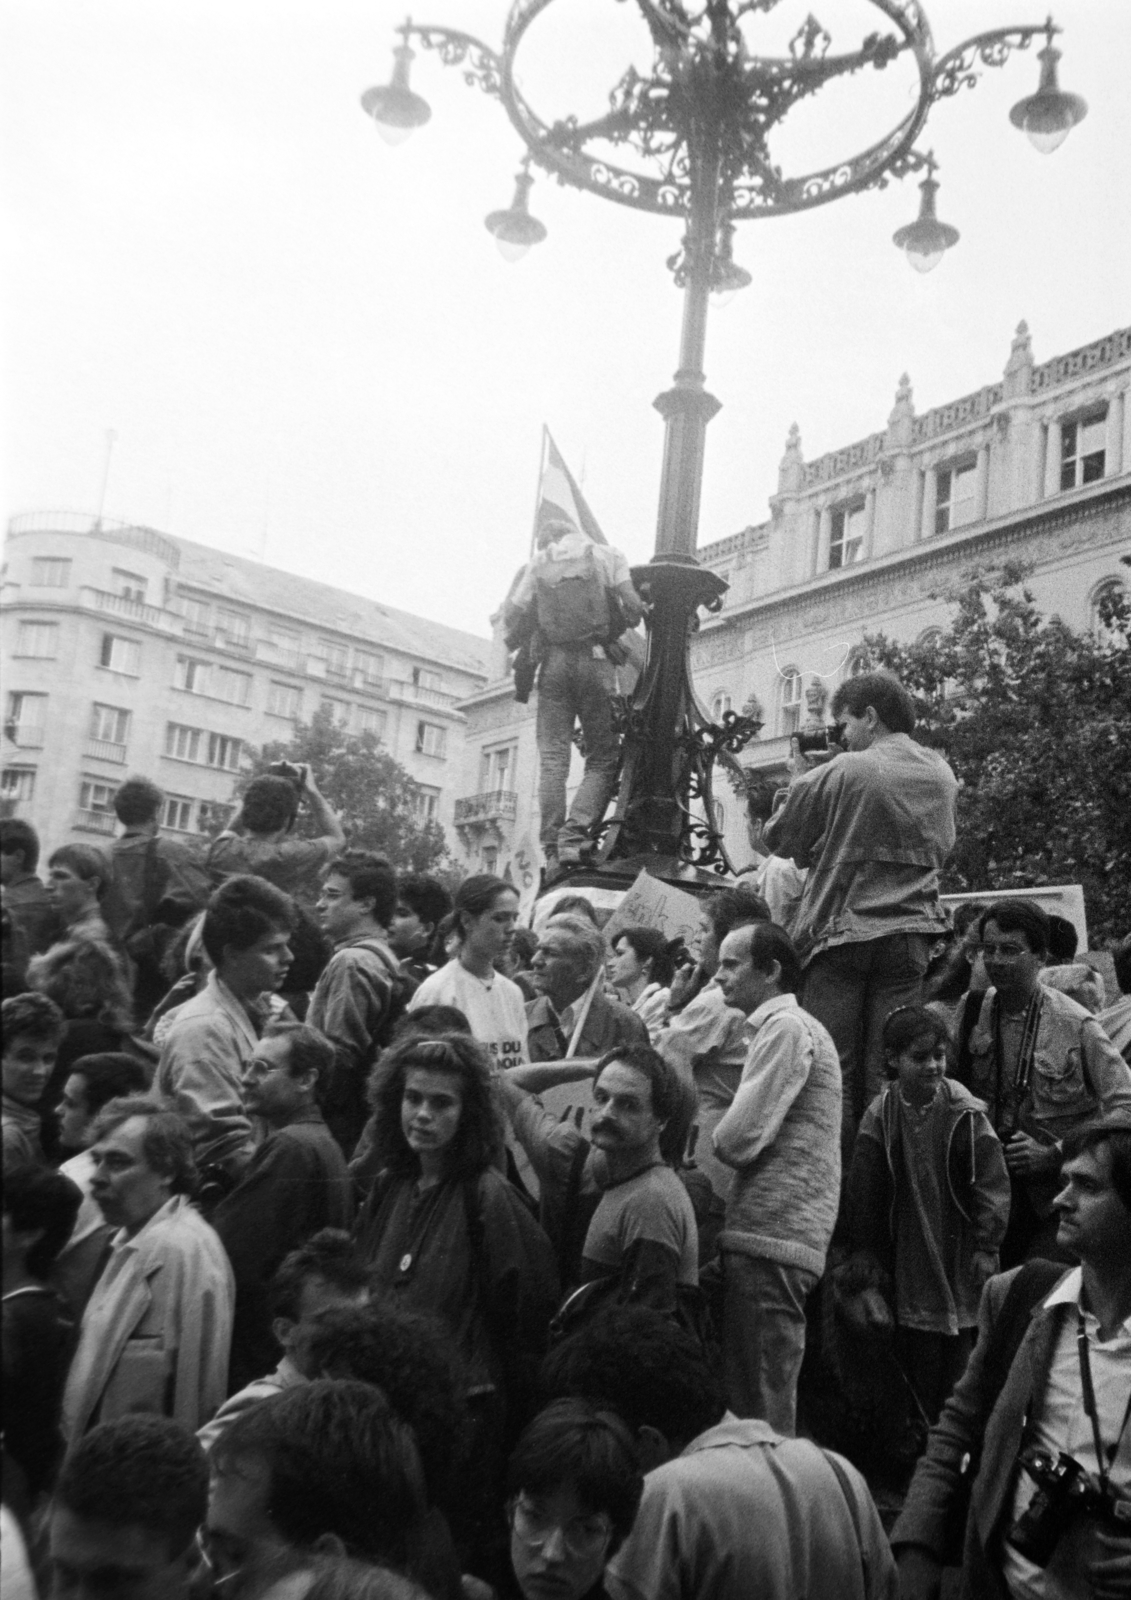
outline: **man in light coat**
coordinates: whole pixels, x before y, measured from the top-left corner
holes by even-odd
[[[250,875],[229,879],[213,894],[203,920],[202,941],[214,968],[203,990],[179,1008],[166,1036],[153,1087],[184,1117],[192,1133],[196,1163],[203,1169],[216,1168],[228,1188],[242,1173],[253,1153],[252,1126],[241,1101],[241,1076],[267,1020],[266,998],[282,986],[293,957],[289,941],[294,924],[294,907],[290,898],[267,881]]]
[[[70,1448],[95,1424],[140,1411],[170,1416],[194,1433],[209,1419],[226,1395],[235,1290],[231,1268],[218,1236],[189,1202],[188,1193],[195,1180],[191,1134],[183,1119],[152,1098],[126,1097],[109,1103],[99,1118],[92,1150],[96,1162],[91,1191],[108,1222],[117,1227],[106,1266],[84,1311],[78,1345],[64,1393],[63,1426]]]

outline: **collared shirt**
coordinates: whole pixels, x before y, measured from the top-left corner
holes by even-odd
[[[615,588],[632,582],[627,560],[620,551],[611,546],[593,543],[580,533],[567,535],[539,551],[528,565],[509,599],[509,604],[521,610],[533,603],[535,596],[535,573],[538,566],[558,561],[577,559],[591,545],[596,563],[608,587]]]
[[[813,1055],[809,1032],[796,1014],[801,1011],[795,994],[780,994],[764,1002],[748,1017],[744,1032],[748,1048],[742,1078],[732,1105],[713,1130],[714,1150],[732,1167],[748,1166],[774,1139],[808,1077]]]
[[[1025,1442],[1054,1457],[1062,1451],[1075,1459],[1089,1474],[1097,1477],[1099,1468],[1091,1423],[1084,1406],[1077,1340],[1078,1310],[1083,1310],[1101,1440],[1108,1454],[1118,1439],[1118,1446],[1108,1468],[1111,1485],[1123,1496],[1131,1496],[1131,1427],[1126,1423],[1131,1396],[1131,1318],[1126,1319],[1110,1339],[1101,1339],[1097,1317],[1081,1305],[1082,1269],[1077,1266],[1053,1290],[1044,1302],[1045,1309],[1063,1305],[1070,1308],[1056,1341],[1041,1402],[1030,1418]],[[1019,1600],[1084,1600],[1091,1590],[1082,1572],[1090,1555],[1095,1553],[1095,1527],[1089,1518],[1076,1519],[1043,1570],[1021,1556],[1007,1540],[1003,1545],[1003,1575],[1010,1593]],[[1010,1523],[1027,1509],[1037,1486],[1024,1470],[1018,1476]]]

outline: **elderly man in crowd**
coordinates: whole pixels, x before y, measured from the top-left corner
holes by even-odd
[[[276,1022],[269,1025],[243,1070],[242,1091],[246,1113],[266,1126],[266,1134],[237,1185],[216,1207],[211,1219],[232,1264],[236,1285],[235,1323],[230,1366],[230,1387],[240,1387],[270,1370],[276,1358],[268,1291],[271,1277],[286,1255],[320,1229],[348,1227],[352,1211],[351,1186],[343,1155],[326,1124],[319,1106],[333,1066],[333,1045],[313,1028],[299,1023]]]
[[[153,1098],[129,1097],[109,1102],[96,1124],[91,1192],[107,1221],[118,1229],[112,1241],[109,1259],[84,1311],[77,1349],[64,1393],[63,1429],[72,1447],[93,1424],[140,1411],[170,1416],[194,1432],[210,1417],[225,1396],[234,1302],[234,1279],[220,1240],[188,1200],[196,1179],[190,1131],[183,1119]]]
[[[620,1046],[648,1043],[647,1029],[630,1008],[603,993],[603,976],[607,950],[601,933],[584,919],[571,916],[551,917],[542,934],[531,965],[531,978],[538,997],[526,1005],[530,1058],[533,1062],[557,1060],[569,1056],[592,1059]]]

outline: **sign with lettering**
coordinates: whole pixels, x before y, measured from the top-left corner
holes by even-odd
[[[629,926],[642,926],[659,930],[670,940],[680,936],[690,945],[698,930],[701,914],[701,902],[696,896],[667,884],[642,869],[638,876],[603,929],[607,941],[611,947],[619,933]]]

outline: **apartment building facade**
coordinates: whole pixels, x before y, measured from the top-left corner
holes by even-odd
[[[909,379],[901,378],[886,428],[807,463],[796,426],[790,430],[768,519],[700,549],[698,558],[730,584],[720,614],[705,617],[690,646],[695,690],[716,721],[728,709],[760,715],[763,730],[740,759],[772,781],[784,776],[790,736],[806,723],[821,723],[835,684],[852,671],[865,634],[882,632],[905,642],[944,628],[951,613],[943,594],[969,567],[1018,559],[1032,564],[1030,583],[1041,609],[1081,629],[1093,624],[1103,589],[1130,581],[1119,556],[1131,553],[1131,327],[1041,364],[1035,363],[1029,330],[1022,323],[1013,340],[1001,381],[917,416]],[[534,704],[517,707],[496,620],[488,684],[462,704],[467,716],[463,787],[454,812],[466,864],[509,872],[520,886],[539,868]],[[717,819],[735,864],[748,860],[742,797],[717,784]]]
[[[79,514],[44,512],[15,517],[9,525],[0,597],[4,698],[0,807],[31,820],[46,843],[115,833],[112,796],[127,773],[145,773],[166,791],[162,827],[181,836],[199,834],[231,801],[236,777],[259,745],[289,738],[294,725],[326,706],[349,733],[374,733],[416,781],[419,813],[451,831],[466,719],[456,706],[485,682],[489,642],[355,595],[143,526],[95,521]]]

